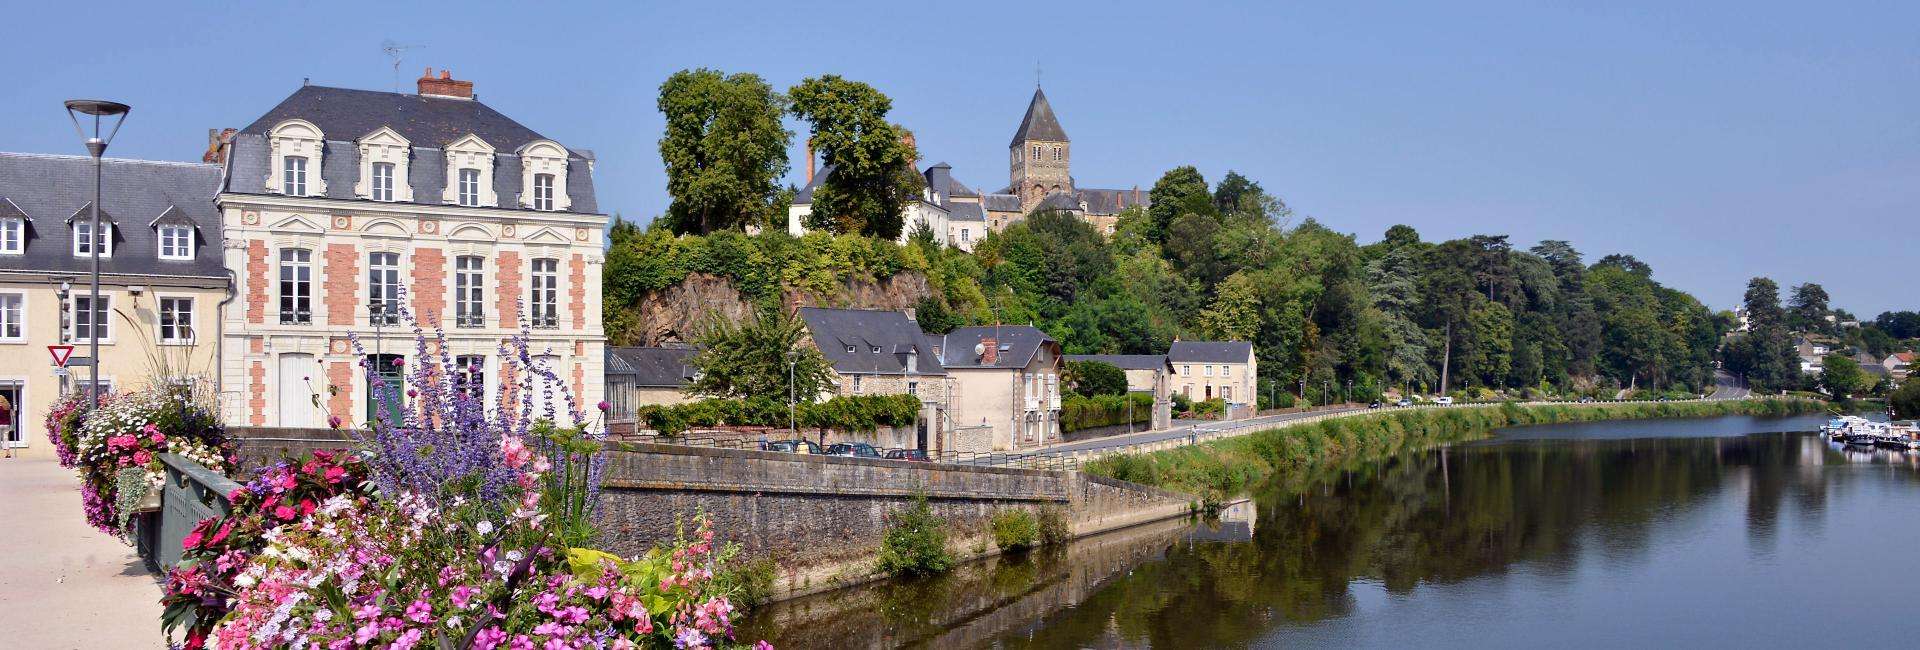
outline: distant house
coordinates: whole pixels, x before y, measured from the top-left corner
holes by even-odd
[[[938,434],[947,418],[947,374],[926,335],[906,313],[895,311],[806,307],[796,312],[808,330],[808,344],[815,346],[832,365],[834,384],[817,397],[824,399],[842,395],[881,395],[908,394],[920,397],[923,407],[917,423],[905,430],[875,432],[870,435],[860,432],[834,432],[850,441],[866,442],[883,447],[940,450]]]
[[[670,405],[694,401],[683,392],[696,373],[687,362],[698,351],[690,346],[675,347],[611,347],[606,350],[607,419],[610,432],[623,433],[634,431],[637,410],[650,405]]]
[[[1174,374],[1174,368],[1167,355],[1065,355],[1066,362],[1082,362],[1091,361],[1107,363],[1120,368],[1126,377],[1128,391],[1149,393],[1155,397],[1154,410],[1149,429],[1163,429],[1171,426],[1171,396]]]
[[[1896,381],[1904,381],[1910,375],[1912,366],[1917,356],[1915,352],[1900,352],[1887,356],[1880,365],[1888,370],[1890,377]]]
[[[952,381],[951,418],[954,428],[947,448],[963,451],[1003,450],[1035,447],[1060,442],[1060,378],[1063,365],[1060,343],[1032,326],[999,325],[957,328],[943,337],[941,362]]]
[[[1230,417],[1249,417],[1254,410],[1257,362],[1251,343],[1242,341],[1176,341],[1170,347],[1168,357],[1178,373],[1175,390],[1194,401],[1218,398],[1228,403]]]

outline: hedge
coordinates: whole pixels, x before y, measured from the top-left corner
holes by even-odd
[[[1128,401],[1132,402],[1131,423],[1151,422],[1153,410],[1153,397],[1147,393],[1131,393],[1127,395],[1098,395],[1090,397],[1074,394],[1067,394],[1062,398],[1061,422],[1064,431],[1070,431],[1125,424],[1129,422]]]
[[[695,427],[734,426],[766,426],[783,427],[789,423],[789,411],[786,402],[762,397],[741,399],[710,399],[676,405],[649,405],[638,410],[637,418],[660,435],[675,436]],[[895,427],[911,424],[920,412],[921,404],[917,396],[901,394],[838,396],[825,402],[797,404],[793,414],[801,426],[848,431],[872,431],[882,426]]]

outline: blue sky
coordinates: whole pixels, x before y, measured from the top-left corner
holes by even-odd
[[[382,41],[409,45],[398,75],[403,90],[429,64],[474,81],[482,100],[564,144],[596,150],[602,208],[644,222],[666,206],[654,95],[665,76],[690,66],[757,72],[782,89],[812,74],[835,73],[874,84],[895,99],[894,119],[914,130],[925,158],[950,162],[963,182],[990,191],[1006,184],[1005,148],[1034,87],[1036,68],[1075,147],[1074,174],[1083,186],[1148,188],[1169,167],[1194,163],[1213,181],[1233,168],[1285,198],[1300,213],[1372,242],[1392,223],[1410,223],[1430,240],[1502,232],[1524,245],[1545,238],[1569,239],[1590,258],[1626,251],[1653,265],[1658,278],[1723,309],[1735,305],[1751,275],[1824,284],[1838,305],[1868,318],[1885,309],[1918,309],[1916,208],[1920,208],[1920,91],[1920,8],[1908,3],[1628,2],[1551,6],[1540,3],[1433,3],[1430,7],[1364,3],[873,3],[690,3],[675,7],[620,3],[256,3],[230,7],[184,3],[90,4],[84,12],[50,3],[10,2],[8,36],[0,41],[0,150],[81,153],[59,101],[80,95],[116,99],[136,106],[112,153],[124,157],[197,160],[210,127],[245,126],[302,82],[387,90],[396,78]],[[74,41],[98,43],[89,54],[70,53]],[[803,173],[796,141],[793,181]]]

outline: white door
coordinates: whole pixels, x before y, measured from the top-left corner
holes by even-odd
[[[318,409],[314,402],[315,388],[324,384],[324,380],[316,380],[315,376],[320,369],[311,354],[288,353],[279,355],[277,372],[279,425],[283,427],[320,427]]]

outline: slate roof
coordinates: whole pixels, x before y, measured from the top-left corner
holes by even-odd
[[[984,221],[985,213],[980,204],[969,202],[950,202],[947,207],[950,221]]]
[[[982,205],[986,210],[998,212],[1019,212],[1021,208],[1021,201],[1017,195],[1006,193],[996,193],[983,196]]]
[[[635,376],[635,386],[680,388],[688,384],[694,375],[694,369],[686,362],[699,351],[690,347],[677,348],[661,347],[609,347],[607,352],[608,360],[608,374],[629,374]],[[623,372],[616,372],[616,363],[625,367]]]
[[[1099,215],[1115,214],[1130,206],[1145,206],[1149,204],[1145,192],[1135,190],[1076,188],[1076,197],[1087,204],[1086,213]]]
[[[1056,118],[1048,100],[1041,89],[1037,87],[1025,115],[1010,143],[1010,147],[1016,146],[1025,141],[1038,140],[1065,142],[1069,140]]]
[[[322,130],[324,137],[320,174],[326,185],[326,199],[361,200],[353,193],[359,175],[359,139],[383,127],[390,127],[411,143],[408,177],[417,204],[441,205],[446,183],[444,146],[470,133],[486,141],[496,151],[492,183],[502,209],[518,209],[522,171],[517,151],[527,143],[546,138],[476,100],[435,97],[319,86],[303,86],[234,136],[229,161],[230,170],[225,191],[244,194],[265,194],[270,162],[267,134],[273,127],[289,119],[307,120]],[[566,191],[571,203],[568,213],[598,214],[591,168],[591,151],[569,149]]]
[[[896,311],[807,307],[799,309],[799,316],[808,328],[816,346],[832,364],[835,371],[844,374],[906,374],[909,356],[917,357],[915,373],[925,375],[945,375],[941,362],[926,344],[925,333],[902,312]]]
[[[1065,360],[1072,362],[1096,361],[1112,364],[1124,370],[1165,370],[1170,368],[1171,362],[1167,355],[1152,355],[1093,354],[1095,355],[1065,355]]]
[[[810,204],[813,193],[825,180],[828,175],[835,167],[827,164],[818,170],[811,181],[797,191],[791,203],[795,205],[805,205]]]
[[[1001,325],[997,326],[977,326],[956,328],[944,337],[942,364],[949,368],[1019,368],[1027,366],[1043,344],[1059,345],[1056,341],[1035,327],[1023,325]],[[980,363],[981,358],[974,355],[974,347],[987,338],[995,338],[999,349],[995,364],[989,365]]]
[[[1202,363],[1246,363],[1252,355],[1253,350],[1250,342],[1238,341],[1217,342],[1213,341],[1174,341],[1168,353],[1169,361],[1177,363],[1197,362]]]
[[[120,275],[215,278],[224,284],[227,276],[223,263],[221,220],[213,202],[221,178],[217,165],[105,158],[102,173],[102,221],[115,221],[110,257],[101,257],[102,274]],[[75,257],[69,217],[90,218],[82,209],[92,201],[94,175],[91,157],[0,152],[0,215],[26,218],[26,239],[22,255],[0,255],[0,270],[77,274],[91,271],[91,257]],[[190,223],[196,231],[193,260],[160,260],[158,254],[158,232],[150,224],[163,215]]]
[[[1035,206],[1034,210],[1084,211],[1079,202],[1073,195],[1062,191],[1050,193]]]

